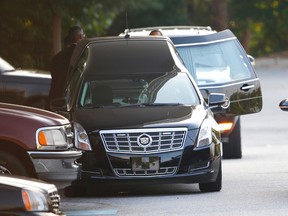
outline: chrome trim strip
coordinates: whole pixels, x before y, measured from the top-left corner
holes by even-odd
[[[229,41],[237,39],[236,37],[234,37],[225,39],[210,41],[208,42],[194,43],[178,44],[174,44],[175,47],[179,47],[192,46],[196,46],[200,45],[211,44],[223,42]]]
[[[65,159],[74,158],[76,159],[82,156],[82,152],[77,150],[69,150],[67,151],[58,151],[60,152],[54,151],[47,152],[37,151],[30,151],[26,152],[30,155],[31,158],[36,159]]]
[[[198,86],[200,90],[206,89],[217,88],[223,88],[231,86],[240,84],[244,84],[248,82],[252,82],[259,81],[259,80],[258,76],[257,78],[243,81],[232,83],[220,85],[214,86],[204,86],[206,87],[202,86],[201,88],[201,85]]]
[[[119,177],[148,177],[173,175],[176,173],[177,169],[176,165],[175,167],[161,167],[160,170],[150,171],[152,170],[134,171],[130,170],[132,169],[116,169],[118,168],[113,169],[115,175]],[[123,171],[121,175],[119,172],[119,171]],[[171,171],[168,170],[172,169],[171,170]],[[162,173],[161,171],[162,169]]]
[[[208,161],[206,166],[201,167],[193,169],[193,168],[189,170],[189,173],[191,173],[191,172],[199,170],[208,168],[210,165],[210,161]]]
[[[100,134],[105,133],[138,133],[153,132],[157,132],[161,131],[165,132],[178,131],[187,131],[187,128],[183,127],[180,127],[176,128],[149,128],[133,129],[126,129],[106,130],[102,130],[101,129]]]
[[[163,128],[131,129],[109,130],[103,130],[99,132],[101,138],[106,151],[106,152],[130,154],[143,154],[160,153],[165,152],[178,151],[183,149],[187,134],[188,130],[187,128],[182,127],[180,128]],[[133,133],[139,134],[159,133],[164,133],[166,132],[170,132],[173,134],[168,134],[167,136],[172,136],[169,144],[165,143],[164,144],[165,140],[161,140],[162,136],[160,135],[166,136],[165,134],[157,135],[153,137],[156,137],[153,144],[146,146],[142,146],[137,143],[135,139],[137,139],[136,134],[133,137]],[[118,138],[120,139],[122,133],[123,135],[123,140],[120,146],[119,142]],[[175,134],[175,132],[183,132],[180,134]],[[177,138],[176,136],[182,136],[181,138]],[[106,141],[110,138],[112,141]],[[177,143],[180,139],[181,143]],[[109,146],[108,142],[112,142]],[[110,137],[104,137],[109,135]],[[142,135],[137,135],[138,137]],[[113,147],[113,149],[110,148]]]

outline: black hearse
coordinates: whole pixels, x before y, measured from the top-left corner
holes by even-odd
[[[60,112],[73,122],[75,137],[75,145],[84,152],[81,160],[82,166],[81,183],[99,182],[146,183],[199,183],[200,191],[220,191],[222,186],[221,155],[221,138],[217,123],[214,118],[210,108],[217,109],[221,112],[227,104],[224,94],[210,94],[208,104],[204,100],[194,80],[182,63],[170,39],[166,37],[131,37],[127,35],[123,37],[107,37],[86,39],[80,42],[76,47],[71,60],[70,75],[66,87],[66,98],[57,100],[52,103],[53,110]]]

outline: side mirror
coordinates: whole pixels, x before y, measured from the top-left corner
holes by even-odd
[[[226,96],[225,94],[219,93],[211,93],[208,98],[208,105],[210,109],[211,109],[213,113],[217,113],[222,112],[230,106],[230,101]]]
[[[209,96],[208,101],[208,105],[211,107],[216,106],[220,106],[224,105],[227,101],[225,94],[217,93],[211,93]]]
[[[284,99],[286,100],[282,100],[279,105],[279,108],[283,111],[288,111],[288,99]]]
[[[250,61],[253,67],[254,65],[255,67],[255,60],[253,56],[249,55],[247,55],[247,56]]]

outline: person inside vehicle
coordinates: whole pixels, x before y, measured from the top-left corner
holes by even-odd
[[[161,31],[159,30],[152,30],[149,35],[152,36],[162,36],[163,35]]]
[[[53,57],[51,63],[50,67],[51,77],[52,77],[50,89],[47,109],[50,109],[50,105],[53,99],[64,97],[64,83],[65,83],[68,72],[69,67],[70,59],[74,50],[74,49],[78,42],[85,38],[85,35],[82,28],[78,26],[74,26],[69,29],[68,34],[65,38],[65,45],[64,49],[63,49]]]

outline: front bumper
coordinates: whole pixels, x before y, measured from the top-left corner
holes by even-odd
[[[185,184],[202,183],[215,182],[221,165],[221,158],[220,156],[209,162],[209,166],[202,169],[198,169],[190,172],[179,174],[160,176],[138,177],[125,177],[105,176],[97,174],[92,172],[82,171],[82,177],[81,181],[86,182],[108,183],[127,184],[143,184],[147,183],[158,184],[183,183]]]
[[[92,152],[84,152],[82,159],[83,164],[81,174],[81,180],[85,182],[100,182],[105,183],[110,182],[135,184],[139,183],[141,184],[149,182],[150,183],[203,183],[212,182],[216,180],[221,163],[220,145],[211,145],[210,147],[196,151],[191,148],[179,151],[155,154],[144,155],[145,158],[150,158],[159,157],[160,167],[157,171],[150,170],[148,169],[144,171],[135,171],[131,170],[132,165],[131,158],[136,156],[140,157],[144,156],[142,155],[116,154],[109,153],[106,157],[99,161],[99,155]]]
[[[37,175],[39,179],[55,184],[59,188],[63,188],[71,184],[71,182],[79,178],[80,170],[80,166],[74,162],[82,156],[82,152],[75,150],[70,150],[66,151],[57,152],[53,151],[46,152],[36,151],[32,151],[28,152],[33,163]]]

